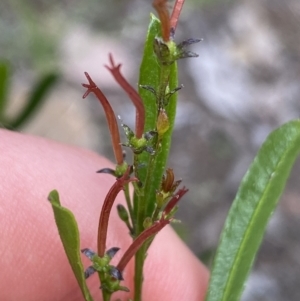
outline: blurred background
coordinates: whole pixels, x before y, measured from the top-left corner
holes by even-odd
[[[179,93],[179,105],[169,166],[174,168],[176,174],[190,190],[181,203],[177,216],[183,223],[176,225],[177,232],[200,258],[210,265],[226,215],[242,178],[258,149],[270,131],[287,121],[299,117],[300,111],[300,0],[187,0],[177,30],[175,40],[179,42],[188,38],[205,38],[202,43],[192,46],[191,50],[199,54],[199,58],[179,61],[180,83],[185,86]],[[85,89],[81,87],[81,82],[86,82],[83,72],[87,71],[104,92],[114,108],[126,124],[133,125],[134,110],[130,102],[103,66],[108,60],[108,53],[112,52],[116,62],[123,64],[122,72],[133,85],[137,86],[139,68],[150,11],[154,12],[150,0],[86,0],[53,1],[39,0],[3,0],[0,5],[0,121],[2,127],[15,128],[20,131],[91,149],[112,159],[110,139],[102,108],[93,97],[81,99]],[[242,301],[300,301],[300,217],[299,186],[300,165],[299,161],[294,168],[286,190],[271,221],[243,296]]]

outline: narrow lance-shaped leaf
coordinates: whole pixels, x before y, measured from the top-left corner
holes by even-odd
[[[177,93],[174,93],[170,98],[168,106],[166,108],[166,112],[168,117],[169,123],[169,130],[165,133],[161,142],[161,146],[158,154],[154,163],[155,164],[155,168],[153,173],[151,189],[151,195],[155,196],[155,192],[159,186],[164,172],[166,168],[167,161],[171,145],[171,141],[174,125],[176,115],[177,101]],[[171,67],[169,82],[169,86],[171,90],[177,87],[178,85],[177,63],[174,62]],[[153,211],[154,206],[154,202],[147,202],[149,205],[147,209],[147,216]],[[150,197],[150,193],[148,196]]]
[[[298,155],[300,150],[300,120],[287,123],[270,134],[262,146],[245,176],[244,176],[236,197],[230,210],[223,230],[213,266],[209,288],[206,299],[206,301],[235,301],[239,300],[244,287],[244,283],[252,266],[257,251],[259,247],[266,229],[267,223],[275,208],[282,193],[294,162]]]
[[[157,91],[159,86],[160,67],[153,50],[154,38],[161,36],[161,30],[160,21],[155,16],[151,14],[151,18],[146,40],[143,57],[140,70],[139,85],[145,85],[150,86]],[[147,195],[153,196],[160,183],[164,171],[166,166],[167,157],[169,153],[171,142],[171,135],[173,130],[176,112],[177,98],[177,93],[174,93],[170,98],[169,104],[166,108],[166,112],[169,120],[169,130],[164,134],[159,153],[156,160],[152,180],[151,191],[154,192]],[[156,127],[157,114],[158,110],[155,96],[150,91],[140,88],[139,89],[139,93],[143,100],[147,114],[146,113],[145,131],[154,130]],[[171,90],[178,86],[177,75],[177,65],[175,61],[172,65],[169,80],[169,86]],[[139,179],[144,182],[148,168],[141,168],[139,175]],[[140,155],[140,162],[147,163],[150,155],[145,152]]]
[[[155,95],[145,89],[141,88],[141,85],[145,85],[150,86],[156,90],[157,90],[159,84],[160,68],[153,50],[153,41],[156,36],[161,36],[160,22],[155,16],[151,14],[150,18],[150,22],[144,48],[144,52],[142,60],[140,69],[139,82],[139,93],[144,103],[146,112],[145,131],[154,130],[156,125],[157,110],[156,99]]]
[[[159,86],[160,66],[154,53],[153,48],[153,42],[155,37],[161,35],[161,29],[159,20],[155,16],[151,14],[150,17],[150,22],[148,30],[144,47],[144,51],[142,61],[140,66],[139,83],[139,93],[144,103],[146,114],[144,131],[146,132],[151,130],[155,130],[156,126],[157,113],[158,109],[156,101],[156,96],[148,90],[143,89],[142,86],[146,85],[154,89],[156,92]],[[150,154],[144,151],[139,157],[141,162],[146,163],[149,161]],[[144,182],[146,177],[147,172],[147,168],[142,168],[139,172],[139,178],[141,182]]]
[[[153,42],[155,37],[161,35],[161,29],[159,20],[152,14],[150,16],[150,22],[148,30],[144,47],[144,51],[142,61],[140,66],[139,83],[139,87],[138,91],[143,101],[145,108],[146,113],[145,120],[145,124],[144,131],[147,132],[151,130],[155,130],[156,124],[157,112],[158,108],[156,102],[156,96],[148,90],[146,90],[141,87],[146,85],[152,88],[156,91],[159,85],[160,68],[153,50]],[[147,165],[150,158],[150,153],[144,152],[139,155],[139,159],[141,167],[138,172],[138,177],[142,184],[144,183],[146,178],[147,172]],[[135,214],[136,216],[139,205],[137,194],[135,192],[134,197],[134,204]]]
[[[56,223],[62,243],[68,259],[73,271],[81,290],[85,300],[88,301],[93,301],[85,281],[84,272],[84,268],[81,261],[80,252],[80,244],[79,233],[77,223],[74,216],[71,211],[61,206],[58,193],[55,189],[49,193],[48,199],[51,203]]]

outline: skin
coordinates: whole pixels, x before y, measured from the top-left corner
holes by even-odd
[[[61,144],[41,138],[0,130],[0,269],[0,300],[23,300],[28,301],[83,300],[82,296],[63,250],[56,227],[51,206],[47,199],[48,193],[55,188],[59,191],[62,205],[70,209],[74,214],[78,223],[81,237],[81,247],[96,250],[97,229],[101,206],[106,193],[115,180],[109,175],[95,173],[98,169],[114,166],[109,161],[98,155],[89,151]],[[188,300],[204,300],[209,275],[207,270],[181,241],[169,226],[159,233],[149,251],[145,268],[145,282],[142,301],[167,300],[177,301]],[[115,265],[131,242],[127,229],[117,216],[115,208],[113,208],[109,224],[107,248],[116,246],[122,248],[112,261]],[[95,300],[102,300],[97,275],[94,275],[87,281]],[[133,292],[133,260],[124,271],[125,284]],[[113,300],[119,297],[126,301],[131,294],[114,294]],[[88,267],[90,263],[88,259],[83,257],[83,266]],[[124,203],[121,192],[116,203]]]

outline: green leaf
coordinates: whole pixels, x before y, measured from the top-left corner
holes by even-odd
[[[160,67],[153,49],[154,39],[156,37],[161,37],[161,30],[160,21],[151,13],[150,21],[144,49],[144,53],[140,68],[139,87],[139,93],[143,100],[145,106],[146,114],[145,131],[153,130],[156,128],[157,110],[156,98],[151,92],[140,87],[140,85],[145,85],[150,86],[157,91],[160,83]],[[174,125],[177,103],[177,93],[172,95],[166,110],[169,120],[170,126],[169,130],[164,135],[161,144],[161,148],[159,153],[156,157],[154,164],[154,171],[151,180],[152,182],[149,191],[147,191],[147,199],[155,197],[155,192],[158,188],[163,174],[165,170],[168,156],[171,144],[171,137]],[[169,82],[170,91],[178,86],[177,71],[176,61],[171,67]],[[145,167],[149,161],[150,155],[144,152],[139,157],[141,163],[146,163]],[[142,168],[139,172],[139,179],[143,182],[145,181],[148,168]],[[150,205],[147,209],[147,216],[150,216],[154,206],[154,198],[153,201],[146,200],[146,203]]]
[[[214,261],[209,288],[205,301],[235,301],[239,300],[247,277],[254,261],[256,253],[263,238],[268,221],[275,209],[279,199],[282,193],[294,162],[298,155],[300,150],[300,120],[294,120],[282,126],[270,134],[262,146],[249,169],[243,179],[235,199],[230,210],[223,229],[218,249]]]
[[[149,25],[145,43],[143,56],[142,61],[140,66],[139,85],[138,91],[143,101],[145,108],[146,114],[145,127],[144,131],[155,130],[156,126],[157,113],[157,109],[156,98],[154,94],[147,90],[141,88],[141,85],[146,85],[151,87],[157,90],[159,85],[160,68],[153,50],[153,43],[155,36],[161,36],[160,22],[152,13],[150,16],[150,23]],[[151,156],[147,152],[143,152],[143,153],[139,155],[139,160],[142,165],[143,163],[145,167],[139,170],[139,179],[144,183],[146,178],[147,172],[147,165]],[[136,210],[138,206],[134,206]]]
[[[31,94],[28,99],[27,103],[25,107],[19,115],[15,119],[11,121],[7,121],[8,126],[6,127],[13,130],[19,128],[31,118],[33,114],[37,112],[37,111],[46,100],[47,93],[52,89],[57,82],[59,78],[58,74],[53,73],[49,73],[40,79],[40,80],[33,88]]]
[[[156,126],[157,110],[156,100],[154,95],[151,92],[140,87],[140,85],[145,85],[150,86],[156,90],[158,89],[159,83],[160,67],[156,57],[154,53],[153,48],[154,38],[161,35],[161,31],[160,22],[152,13],[150,16],[150,23],[148,29],[146,40],[144,48],[144,52],[142,60],[140,67],[139,84],[139,93],[144,103],[146,114],[145,131],[154,130]]]
[[[77,223],[74,216],[71,211],[61,206],[58,193],[55,189],[49,193],[48,199],[51,203],[54,214],[55,220],[59,233],[62,243],[68,259],[81,290],[85,300],[88,301],[93,301],[85,281],[84,272],[84,268],[81,261],[80,248],[80,241],[78,228]]]
[[[152,182],[150,188],[150,192],[146,197],[146,202],[148,205],[146,216],[151,216],[154,208],[155,200],[155,193],[159,187],[163,174],[165,171],[168,157],[171,145],[172,131],[173,133],[175,119],[176,115],[177,101],[177,93],[174,93],[171,97],[168,105],[166,108],[167,115],[169,120],[169,124],[170,126],[167,132],[165,133],[161,142],[161,147],[159,153],[156,157],[156,159],[154,162],[154,170],[152,178]],[[169,82],[170,91],[178,86],[177,66],[176,62],[172,64],[171,69]]]

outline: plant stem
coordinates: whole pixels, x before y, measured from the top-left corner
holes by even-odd
[[[170,23],[171,29],[172,27],[175,33],[176,29],[178,21],[183,5],[185,1],[186,0],[176,0],[171,17]]]
[[[103,301],[110,301],[111,295],[111,293],[106,293],[108,292],[103,291],[102,297],[103,295]]]
[[[135,220],[134,222],[134,217],[132,205],[131,200],[129,189],[129,185],[128,183],[124,185],[124,193],[127,206],[131,222],[131,223],[134,227]]]
[[[166,91],[167,85],[168,87],[170,73],[171,69],[169,65],[161,65],[160,76],[160,81],[158,91],[157,100],[158,104],[158,108],[164,108],[165,104],[165,99]]]
[[[142,295],[143,275],[143,270],[145,258],[145,254],[147,249],[145,245],[145,243],[137,252],[135,256],[135,274],[134,279],[135,287],[134,291],[135,291],[134,297],[134,301],[141,301],[142,299]]]
[[[110,301],[112,293],[109,292],[103,288],[100,290],[102,291],[102,295],[103,301]],[[100,281],[102,287],[103,283],[105,283],[105,274],[101,272],[98,272],[98,274]]]

